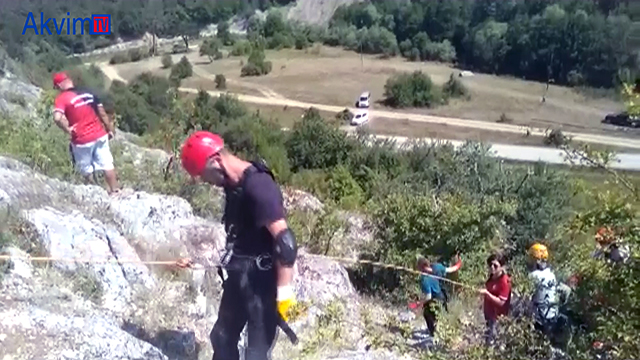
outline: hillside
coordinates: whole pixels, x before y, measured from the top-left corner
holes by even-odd
[[[0,1],[0,148],[0,360],[44,359],[203,360],[213,357],[209,334],[217,318],[222,288],[215,269],[226,235],[222,221],[223,191],[192,180],[177,162],[183,141],[195,130],[203,129],[220,134],[229,150],[243,159],[264,161],[272,170],[283,192],[288,222],[300,246],[293,284],[297,299],[290,322],[301,342],[294,346],[281,334],[274,349],[273,359],[318,360],[557,360],[633,360],[640,352],[640,313],[640,175],[616,170],[611,152],[600,145],[637,147],[638,131],[600,122],[603,115],[623,109],[618,87],[634,78],[638,69],[634,49],[619,40],[632,26],[620,1],[408,1],[378,0],[337,7],[327,28],[290,21],[290,16],[318,25],[339,2],[292,2],[287,0],[91,1]],[[56,91],[51,88],[51,73],[66,70],[76,86],[93,90],[118,128],[110,144],[122,192],[108,195],[98,174],[97,185],[86,185],[69,158],[69,137],[51,121]],[[109,37],[82,35],[20,36],[24,11],[114,13],[113,34]],[[503,161],[494,157],[486,139],[560,148],[588,159],[586,167]],[[438,320],[435,335],[428,335],[422,309],[413,305],[425,294],[419,266],[430,260],[432,271],[450,270],[460,255],[462,267],[439,280],[449,303],[425,307]],[[540,332],[533,309],[535,291],[570,290],[548,327],[554,334]],[[487,343],[486,300],[503,307],[504,287],[496,300],[482,290],[494,291],[490,278],[510,288],[508,314],[496,320],[494,343]],[[535,242],[548,247],[548,266],[558,286],[543,287],[532,279],[529,250]],[[371,124],[344,131],[358,93],[369,89]],[[597,241],[613,240],[625,262],[613,262]],[[464,143],[420,141],[426,132],[441,138],[451,133]],[[184,270],[176,266],[177,258],[193,258],[195,266]],[[564,133],[581,135],[586,144],[565,137]],[[406,135],[402,143],[380,133]],[[242,353],[248,341],[244,334],[238,346]],[[529,133],[530,125],[549,128]]]
[[[37,120],[51,95],[45,91],[31,119],[19,115],[0,123],[0,151],[18,160],[0,157],[0,197],[5,216],[0,229],[3,252],[12,258],[2,261],[2,294],[0,329],[5,352],[17,359],[38,357],[47,352],[70,359],[99,358],[205,359],[211,357],[207,334],[214,322],[221,289],[214,272],[195,269],[183,271],[169,265],[175,259],[187,255],[204,267],[214,265],[225,235],[220,222],[221,199],[219,192],[190,184],[176,166],[163,173],[170,155],[162,150],[140,147],[145,144],[166,146],[185,137],[182,115],[191,121],[212,121],[234,150],[251,158],[262,154],[284,184],[289,220],[305,249],[297,261],[296,291],[302,307],[293,324],[302,342],[294,348],[281,336],[274,358],[327,359],[419,359],[429,350],[446,359],[480,360],[475,354],[491,350],[491,358],[522,359],[522,354],[534,352],[535,359],[550,359],[550,346],[529,332],[526,318],[505,324],[504,330],[522,335],[500,337],[501,347],[485,350],[481,337],[484,325],[475,289],[485,282],[484,259],[496,248],[510,254],[516,294],[526,294],[528,287],[524,274],[524,249],[532,238],[545,237],[553,252],[553,265],[561,279],[578,270],[583,278],[570,305],[576,320],[597,322],[602,311],[600,292],[616,294],[610,305],[622,313],[627,324],[637,318],[626,304],[640,293],[628,290],[626,281],[635,279],[590,258],[592,229],[602,223],[613,223],[627,230],[625,239],[637,247],[635,200],[621,188],[607,187],[607,196],[599,190],[604,177],[586,176],[544,166],[507,166],[489,157],[481,144],[469,144],[456,149],[444,145],[419,146],[405,153],[394,152],[390,144],[348,137],[312,110],[286,135],[255,115],[249,115],[233,97],[208,98],[200,93],[198,102],[175,103],[171,115],[141,137],[120,133],[112,146],[124,192],[110,197],[101,187],[80,185],[68,159],[67,141],[58,129]],[[449,255],[458,248],[463,252],[466,266],[455,279],[466,286],[452,289],[450,312],[443,314],[437,343],[424,334],[422,318],[406,311],[406,303],[417,296],[414,274],[336,262],[324,255],[356,259],[370,259],[413,268],[414,254]],[[636,343],[616,340],[620,324],[614,321],[611,328],[589,328],[589,334],[575,335],[577,357],[588,352],[588,339],[597,338],[635,352]],[[22,261],[25,252],[33,256],[53,256],[51,263]],[[137,261],[170,261],[164,265],[145,265]],[[292,188],[312,191],[320,200]],[[130,97],[131,88],[124,87],[120,95]],[[116,259],[127,261],[123,264],[105,264]],[[77,265],[61,258],[83,260]]]

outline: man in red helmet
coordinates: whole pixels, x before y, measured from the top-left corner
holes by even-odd
[[[182,146],[182,166],[192,176],[210,184],[224,188],[226,201],[223,219],[227,235],[226,253],[221,258],[221,267],[227,271],[226,280],[223,275],[223,293],[216,322],[210,335],[214,352],[213,360],[239,360],[238,343],[243,327],[248,324],[248,345],[244,353],[247,360],[267,360],[275,341],[278,324],[292,337],[291,333],[286,324],[288,310],[295,302],[295,293],[292,285],[293,269],[297,254],[297,244],[293,233],[287,225],[282,193],[271,172],[264,164],[248,162],[235,156],[225,149],[223,140],[220,136],[204,131],[198,131],[191,135]],[[181,261],[178,266],[188,266],[189,261]]]
[[[110,193],[117,192],[119,188],[114,167],[112,155],[109,146],[109,139],[113,137],[115,130],[100,101],[94,94],[87,90],[75,88],[73,82],[65,72],[61,72],[53,74],[53,86],[60,91],[55,100],[53,115],[55,123],[66,133],[70,136],[70,150],[74,164],[88,183],[92,183],[94,171],[104,171],[105,177]]]

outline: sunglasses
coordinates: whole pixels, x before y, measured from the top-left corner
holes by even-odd
[[[500,264],[498,263],[493,263],[489,264],[489,267],[492,268],[499,268],[500,266]]]

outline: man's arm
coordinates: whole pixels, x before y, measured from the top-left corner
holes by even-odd
[[[72,129],[69,127],[68,122],[65,116],[59,111],[54,111],[53,115],[54,117],[54,121],[58,127],[64,131],[64,132],[70,136],[72,135]]]
[[[98,115],[106,131],[112,134],[115,134],[115,130],[113,124],[113,123],[109,118],[102,104],[100,102],[97,107],[98,111]]]
[[[293,277],[293,268],[297,255],[297,246],[294,234],[289,228],[285,218],[286,218],[282,195],[279,187],[267,173],[259,173],[251,177],[247,186],[248,194],[252,200],[255,207],[254,212],[257,227],[265,226],[269,231],[274,242],[276,256],[275,263],[278,270],[278,286],[285,286],[290,285]]]
[[[458,271],[461,267],[462,263],[461,259],[459,255],[456,255],[453,260],[454,260],[455,264],[453,266],[449,267],[446,268],[446,273],[452,273]]]
[[[293,265],[297,252],[297,246],[293,237],[293,233],[289,229],[285,219],[281,219],[267,225],[267,228],[271,234],[275,241],[275,245],[279,253],[280,258],[276,260],[276,265],[278,273],[278,286],[285,286],[291,284],[293,277]]]

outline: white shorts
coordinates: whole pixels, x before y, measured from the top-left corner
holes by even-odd
[[[71,153],[74,164],[80,173],[84,176],[92,174],[95,171],[114,170],[113,158],[109,146],[108,135],[106,135],[93,142],[79,145],[71,144],[70,147]]]

